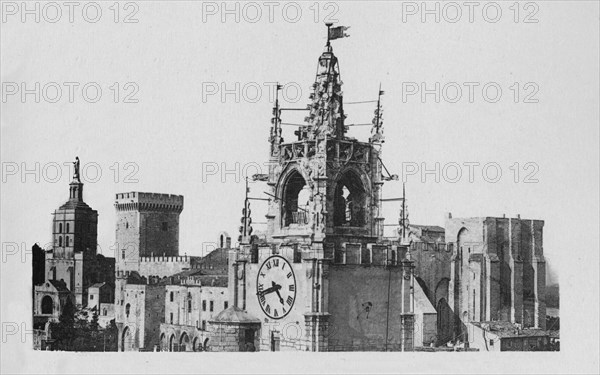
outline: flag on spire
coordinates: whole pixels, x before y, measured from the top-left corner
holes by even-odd
[[[351,27],[349,27],[341,26],[333,28],[329,28],[329,40],[334,40],[340,38],[348,37],[351,36],[345,32]]]

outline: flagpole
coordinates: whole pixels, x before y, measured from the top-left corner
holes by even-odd
[[[405,184],[403,181],[403,189],[402,208],[402,228],[403,226],[402,232],[403,238],[403,242],[405,242],[406,237],[406,233],[407,227],[406,229],[405,214]]]
[[[330,46],[330,29],[333,24],[334,23],[325,23],[325,24],[327,27],[327,44],[325,45]]]

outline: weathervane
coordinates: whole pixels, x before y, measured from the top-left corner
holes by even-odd
[[[345,32],[351,27],[341,26],[340,26],[333,28],[332,29],[333,23],[327,23],[324,25],[326,25],[328,29],[327,40],[327,46],[329,46],[331,40],[339,39],[340,38],[348,37],[351,36]]]

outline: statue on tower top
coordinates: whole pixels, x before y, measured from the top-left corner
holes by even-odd
[[[80,182],[80,161],[78,157],[79,156],[76,156],[76,160],[73,162],[74,168],[73,180]]]

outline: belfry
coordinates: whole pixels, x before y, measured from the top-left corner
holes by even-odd
[[[216,350],[242,351],[249,347],[262,350],[355,351],[374,350],[407,351],[423,341],[414,335],[415,312],[413,296],[416,286],[412,275],[413,265],[405,247],[399,239],[395,243],[383,242],[383,219],[380,215],[381,190],[385,179],[382,174],[381,150],[383,135],[380,101],[377,106],[370,139],[366,143],[347,136],[349,127],[346,123],[339,63],[330,41],[344,36],[347,28],[328,25],[328,42],[318,60],[317,72],[304,122],[295,133],[297,139],[287,143],[282,137],[282,109],[276,99],[270,133],[270,165],[268,175],[255,176],[268,184],[269,196],[265,241],[258,241],[250,229],[248,196],[243,214],[239,249],[231,253],[229,283],[233,304],[229,309],[244,317],[228,323],[226,317],[234,315],[227,310],[213,322],[218,328],[211,342]],[[224,324],[234,325],[234,331],[223,331]],[[235,340],[228,339],[224,332],[234,332]]]

